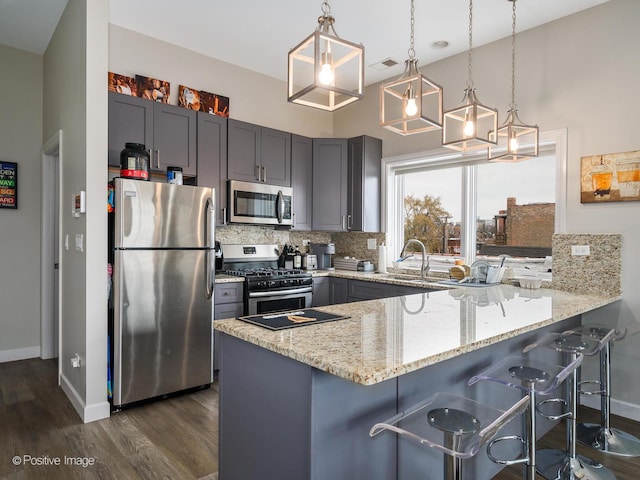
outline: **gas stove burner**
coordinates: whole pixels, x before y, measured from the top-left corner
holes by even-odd
[[[225,270],[223,273],[234,276],[249,277],[284,277],[298,275],[310,275],[306,271],[299,269],[288,269],[266,268],[246,268],[248,269],[236,270]]]

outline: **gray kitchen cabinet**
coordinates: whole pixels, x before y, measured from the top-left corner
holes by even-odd
[[[332,277],[330,279],[330,301],[332,305],[337,304],[342,304],[348,302],[348,286],[349,280],[344,278]]]
[[[239,316],[243,314],[244,288],[244,282],[231,282],[229,283],[216,283],[214,287],[214,319],[224,319]]]
[[[381,174],[382,140],[368,136],[359,136],[348,140],[348,187],[347,206],[348,230],[363,232],[380,232],[381,190]]]
[[[393,285],[376,282],[362,281],[350,279],[348,283],[348,302],[352,302],[384,298],[392,296],[390,289]]]
[[[291,141],[291,179],[293,190],[293,223],[292,230],[303,230],[307,231],[312,229],[312,203],[313,181],[313,143],[312,139],[294,134]]]
[[[120,151],[125,148],[125,143],[135,143],[144,144],[146,149],[151,149],[153,145],[153,102],[143,99],[113,92],[108,92],[108,166],[120,167]]]
[[[331,304],[331,294],[330,290],[331,278],[329,277],[313,277],[313,289],[312,306],[315,307],[329,305]]]
[[[313,186],[312,229],[316,231],[347,231],[347,172],[348,160],[347,139],[339,139],[326,138],[313,140]]]
[[[272,185],[291,186],[291,133],[281,131],[232,119],[228,120],[228,179],[254,182],[264,182]]]
[[[402,285],[389,285],[390,289],[391,296],[400,296],[409,295],[434,291],[436,290],[432,288],[419,287],[415,287]]]
[[[227,193],[227,118],[203,112],[197,112],[197,186],[215,187],[216,215],[216,226],[226,226]]]
[[[120,166],[119,155],[126,143],[142,143],[150,153],[150,171],[165,172],[168,166],[182,167],[184,176],[193,176],[197,175],[196,134],[196,112],[185,108],[161,103],[109,91],[108,148],[108,165],[113,166]]]
[[[151,158],[151,171],[166,171],[169,166],[181,167],[184,175],[193,176],[197,175],[197,152],[196,139],[197,135],[196,112],[192,110],[177,106],[154,102],[154,117],[153,124],[154,128],[153,147]]]

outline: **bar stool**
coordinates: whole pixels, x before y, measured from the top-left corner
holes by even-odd
[[[619,341],[638,331],[638,324],[618,330],[602,325],[592,324],[582,326],[571,330],[572,333],[583,336],[589,336],[598,340],[602,346],[599,352],[600,368],[600,380],[591,380],[580,382],[580,385],[593,384],[598,385],[599,389],[595,391],[588,391],[580,390],[580,394],[589,395],[599,394],[601,398],[600,424],[582,423],[577,424],[577,441],[605,453],[623,456],[640,456],[640,439],[622,430],[611,428],[610,423],[611,383],[611,347],[613,342]]]
[[[566,418],[566,447],[564,451],[555,449],[539,450],[537,454],[537,460],[536,471],[545,478],[551,480],[571,480],[578,479],[601,480],[615,480],[615,475],[602,464],[581,455],[576,455],[576,427],[578,384],[578,374],[574,369],[570,379],[566,384],[567,412],[560,416]],[[593,355],[602,348],[601,342],[592,337],[568,333],[552,333],[545,336],[537,342],[526,347],[523,351],[527,352],[538,347],[546,348],[567,354],[574,361],[584,355]],[[559,399],[544,400],[538,404],[538,412],[547,417],[552,419],[561,418],[557,416],[544,415],[542,409],[546,403],[559,401]]]
[[[492,381],[521,390],[523,397],[529,396],[529,410],[528,415],[523,416],[523,436],[512,435],[496,438],[491,441],[487,449],[487,453],[491,460],[498,464],[507,465],[523,464],[523,478],[527,480],[534,480],[536,471],[536,408],[538,395],[547,395],[551,393],[570,375],[577,369],[583,360],[581,355],[565,366],[554,365],[535,361],[529,358],[517,356],[510,356],[471,378],[467,384],[472,385],[482,380]],[[508,440],[516,440],[522,443],[523,454],[521,458],[510,460],[497,459],[492,453],[492,449],[495,444]]]
[[[444,453],[444,480],[460,480],[462,476],[462,460],[473,457],[485,443],[493,438],[501,428],[527,409],[529,400],[526,396],[505,411],[497,409],[485,404],[463,397],[446,393],[437,393],[428,399],[415,405],[383,422],[375,424],[370,431],[371,438],[385,430],[389,430],[427,447],[433,448]]]

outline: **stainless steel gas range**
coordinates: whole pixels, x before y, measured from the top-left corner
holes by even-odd
[[[303,309],[311,307],[312,301],[313,282],[311,273],[298,269],[288,269],[278,268],[278,262],[279,254],[277,245],[250,245],[222,244],[221,248],[224,260],[222,273],[245,277],[244,314],[249,315],[266,313],[274,311]]]

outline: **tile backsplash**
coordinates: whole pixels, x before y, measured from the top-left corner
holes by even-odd
[[[578,293],[593,294],[621,294],[621,259],[622,235],[618,234],[554,234],[552,246],[553,253],[552,268],[552,288]],[[589,246],[589,255],[572,255],[572,246]]]

